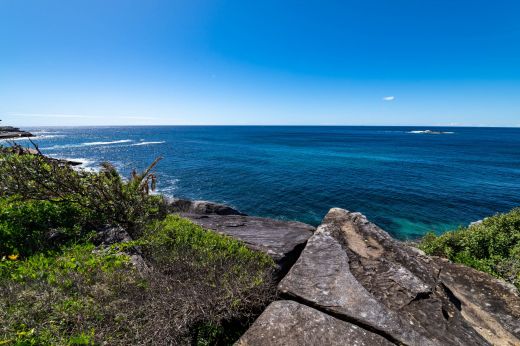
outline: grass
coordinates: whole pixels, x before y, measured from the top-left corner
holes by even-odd
[[[172,215],[152,224],[141,238],[129,243],[116,244],[102,250],[87,242],[12,260],[6,257],[0,261],[0,304],[0,345],[75,345],[107,343],[111,345],[170,344],[232,344],[254,318],[274,297],[275,292],[272,280],[273,261],[266,255],[252,251],[236,240],[203,229],[187,220]],[[137,247],[154,270],[139,273],[123,251]]]
[[[520,289],[520,208],[516,208],[507,213],[503,213],[484,219],[482,223],[470,227],[466,227],[437,236],[432,233],[427,234],[421,241],[418,246],[428,254],[447,258],[454,262],[463,264],[488,273],[511,283]]]

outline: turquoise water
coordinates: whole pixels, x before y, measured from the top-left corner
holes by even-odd
[[[427,128],[413,127],[171,127],[46,128],[34,130],[38,136],[36,140],[43,152],[52,156],[84,160],[86,167],[94,167],[103,160],[111,161],[127,175],[133,167],[144,168],[157,156],[165,157],[158,167],[160,191],[166,194],[179,197],[211,200],[231,205],[246,213],[274,218],[298,220],[316,225],[332,206],[361,212],[395,236],[403,239],[418,237],[430,230],[441,232],[520,205],[520,128],[432,128],[444,134],[420,133]]]

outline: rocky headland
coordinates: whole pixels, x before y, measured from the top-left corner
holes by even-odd
[[[427,256],[421,251],[392,237],[361,214],[337,208],[331,209],[318,228],[300,223],[247,216],[231,208],[209,202],[177,200],[171,203],[172,210],[202,226],[244,241],[252,249],[263,251],[273,257],[280,267],[278,288],[279,300],[272,302],[244,335],[237,341],[237,345],[450,345],[520,345],[520,297],[515,287],[482,272],[435,257]]]
[[[33,135],[29,132],[21,130],[19,128],[8,126],[0,126],[0,139],[9,139],[27,137],[32,137]]]

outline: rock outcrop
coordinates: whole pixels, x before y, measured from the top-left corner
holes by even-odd
[[[24,137],[32,137],[33,135],[27,131],[23,131],[18,128],[7,126],[0,126],[0,139],[10,139]]]
[[[332,332],[329,327],[341,322],[356,326],[358,331],[381,337],[384,341],[372,341],[374,345],[389,343],[403,345],[520,345],[520,298],[516,289],[484,273],[438,258],[426,256],[419,250],[394,239],[384,231],[367,220],[362,214],[334,208],[327,215],[315,233],[309,239],[300,257],[279,284],[279,291],[283,299],[294,301],[291,305],[285,301],[271,305],[238,343],[250,345],[265,344],[278,344],[269,340],[284,340],[285,344],[312,345],[321,340],[320,344],[353,344],[367,342],[362,337],[344,331],[343,327],[334,327]],[[296,325],[308,325],[317,339],[296,328]],[[304,335],[298,337],[296,329]]]
[[[226,215],[204,214],[180,213],[181,216],[189,219],[204,228],[213,230],[219,233],[233,237],[242,241],[249,247],[255,250],[262,251],[266,253],[272,257],[278,265],[279,269],[279,274],[283,275],[297,259],[306,243],[308,238],[312,235],[315,228],[309,225],[299,222],[283,221],[266,218],[254,217],[239,215]]]

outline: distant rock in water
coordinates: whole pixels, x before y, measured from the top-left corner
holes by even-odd
[[[25,137],[31,137],[33,136],[30,132],[19,130],[21,129],[9,126],[0,126],[0,139],[9,139]]]
[[[435,135],[442,134],[454,134],[454,132],[444,131],[425,130],[412,130],[414,131],[410,131],[407,133],[420,134],[437,134]]]

